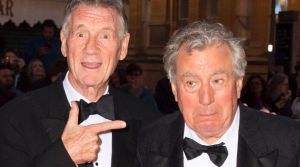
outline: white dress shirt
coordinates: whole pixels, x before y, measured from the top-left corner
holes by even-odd
[[[100,167],[111,167],[112,146],[112,133],[110,132],[105,132],[107,133],[102,133],[99,135],[101,139],[102,143],[100,146],[100,151],[99,151],[97,160],[93,163],[95,167],[99,166]],[[73,88],[68,79],[69,72],[67,72],[66,76],[63,82],[64,91],[65,91],[70,106],[72,101],[78,101],[82,99],[88,103],[90,103],[90,101],[84,97],[78,92]],[[84,120],[80,125],[86,126],[87,125],[109,121],[110,121],[97,114],[89,115],[88,119]],[[108,86],[104,94],[108,94]]]
[[[240,111],[238,107],[233,121],[230,127],[220,139],[216,142],[210,145],[217,144],[224,142],[224,146],[226,146],[228,151],[228,156],[225,161],[222,167],[232,167],[236,166],[237,160],[238,139],[239,122],[240,118]],[[193,159],[189,160],[188,161],[184,153],[184,167],[216,167],[216,165],[215,164],[211,162],[207,153],[202,153],[201,155]],[[197,136],[196,133],[185,124],[184,131],[184,137],[186,137],[190,138],[203,145],[209,145],[206,143]]]

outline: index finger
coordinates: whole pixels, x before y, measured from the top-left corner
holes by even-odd
[[[111,121],[100,123],[90,125],[86,126],[93,131],[93,132],[98,133],[104,132],[117,129],[122,129],[126,127],[126,123],[125,121],[117,120],[113,120],[115,121]]]

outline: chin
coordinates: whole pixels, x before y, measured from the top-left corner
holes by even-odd
[[[210,121],[205,121],[207,122],[202,122],[197,124],[197,125],[194,126],[194,128],[196,132],[200,132],[204,134],[214,134],[218,132],[219,131],[218,124],[214,123],[216,122]]]
[[[199,135],[204,138],[209,138],[213,137],[215,138],[219,136],[220,132],[220,130],[215,127],[196,127],[195,130],[195,132]]]
[[[83,78],[82,83],[84,85],[88,87],[92,87],[98,85],[99,83],[100,82],[94,79],[87,78]]]
[[[99,76],[90,75],[86,75],[82,77],[82,81],[85,83],[99,83],[100,82],[102,78],[99,78]]]

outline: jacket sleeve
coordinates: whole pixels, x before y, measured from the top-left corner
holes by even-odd
[[[60,138],[56,141],[52,143],[46,140],[45,140],[43,145],[38,144],[34,145],[35,142],[38,143],[41,141],[37,141],[39,140],[34,141],[34,138],[30,139],[24,135],[23,131],[14,123],[5,119],[1,118],[0,125],[0,166],[3,167],[77,167],[74,163],[67,152]],[[32,139],[33,141],[27,141]]]

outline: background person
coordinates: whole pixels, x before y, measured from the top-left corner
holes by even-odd
[[[26,66],[26,64],[23,58],[19,55],[17,51],[13,49],[6,49],[3,54],[1,61],[1,64],[9,65],[13,71],[14,82],[14,86],[15,88],[18,87],[19,81],[19,79],[23,71]]]
[[[272,76],[268,82],[267,87],[267,104],[270,111],[276,113],[276,114],[285,116],[290,117],[292,116],[292,111],[291,109],[292,101],[291,97],[292,93],[290,89],[289,88],[289,81],[288,76],[282,73],[277,73]]]
[[[30,61],[28,65],[25,69],[20,78],[19,86],[18,87],[22,92],[26,92],[30,91],[47,86],[48,85],[52,82],[46,73],[43,62],[39,59],[34,59]]]
[[[296,73],[291,74],[289,77],[289,86],[291,90],[292,94],[291,98],[292,100],[292,101],[296,98],[300,96],[300,62],[298,61],[295,66],[294,68],[295,72]]]
[[[44,63],[47,74],[51,71],[54,65],[58,60],[63,59],[63,57],[60,49],[61,43],[57,34],[57,28],[53,20],[47,19],[42,24],[42,29],[41,34],[37,36],[32,38],[29,42],[26,48],[25,55],[25,59],[28,64],[32,59],[40,59]]]
[[[241,95],[240,102],[244,104],[249,107],[253,108],[257,110],[263,111],[269,113],[270,113],[269,108],[268,110],[267,99],[266,90],[267,90],[266,86],[266,82],[264,78],[259,75],[251,75],[247,80],[241,92]]]
[[[125,75],[125,71],[119,67],[117,67],[115,71],[113,73],[110,78],[110,85],[115,88],[118,89],[120,89],[122,85],[126,83]]]
[[[126,70],[126,83],[120,86],[120,89],[125,92],[134,96],[141,100],[147,104],[148,104],[154,108],[157,108],[156,103],[153,95],[151,89],[144,85],[143,80],[143,70],[139,65],[134,63],[131,63],[127,65]]]
[[[6,65],[0,64],[0,106],[2,106],[13,99],[17,96],[22,94],[19,90],[14,87],[14,82],[13,71],[9,65]]]
[[[179,110],[178,105],[172,92],[171,87],[170,81],[167,76],[165,76],[159,80],[156,85],[155,90],[155,98],[157,106],[160,112],[161,112],[164,114],[169,114]]]

